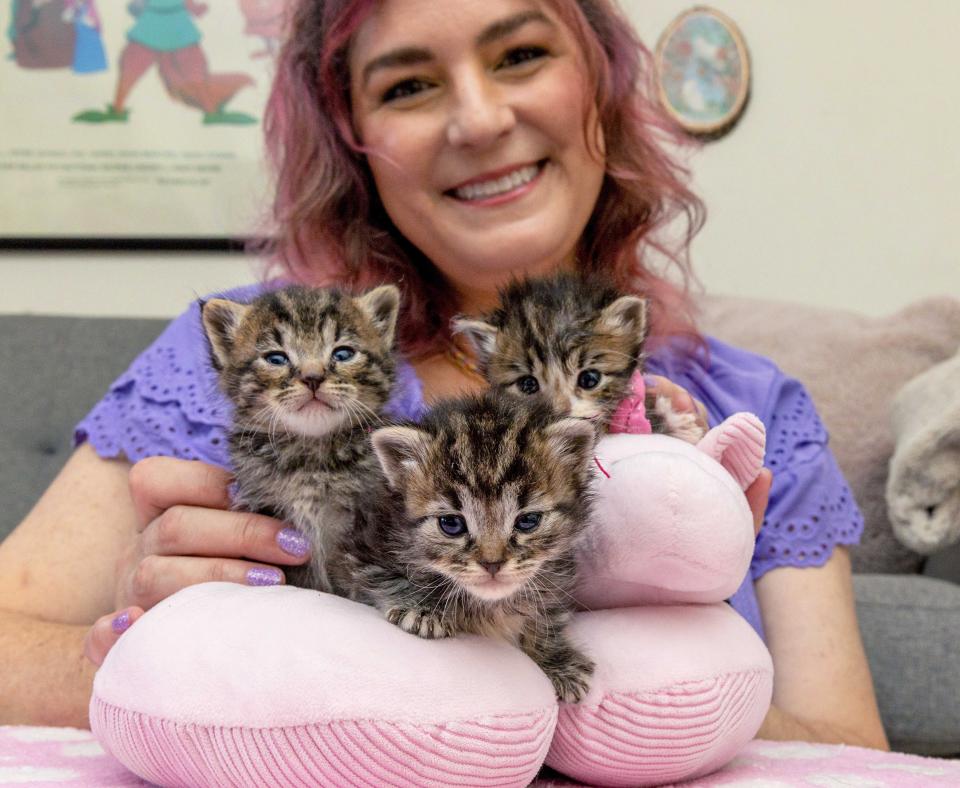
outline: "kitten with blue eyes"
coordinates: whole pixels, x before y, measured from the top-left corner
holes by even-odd
[[[356,297],[338,290],[292,287],[267,293],[247,305],[224,299],[210,299],[201,305],[202,324],[209,341],[211,363],[218,372],[220,387],[235,407],[229,442],[235,477],[233,508],[274,516],[297,527],[312,543],[312,558],[306,566],[286,568],[287,583],[325,591],[333,590],[328,571],[344,533],[354,526],[358,503],[370,497],[370,487],[380,480],[378,465],[369,445],[368,427],[377,425],[396,378],[393,344],[400,292],[390,284]]]
[[[601,277],[564,273],[513,282],[500,291],[500,305],[480,318],[455,317],[451,324],[454,334],[463,335],[473,347],[482,372],[493,388],[517,397],[535,397],[548,400],[557,412],[591,420],[601,433],[606,430],[617,407],[631,392],[631,378],[642,370],[647,329],[647,311],[645,299],[621,293]],[[647,393],[646,412],[653,431],[696,443],[705,433],[694,414],[674,411],[670,398]]]
[[[545,402],[517,399],[493,392],[440,403],[419,423],[380,428],[370,436],[386,480],[382,493],[347,536],[337,582],[352,599],[377,607],[391,623],[423,638],[439,638],[467,632],[503,639],[521,648],[546,672],[561,700],[576,703],[587,693],[593,662],[569,641],[564,628],[570,616],[575,575],[574,549],[589,523],[591,466],[594,442],[594,428],[583,420],[557,416]]]

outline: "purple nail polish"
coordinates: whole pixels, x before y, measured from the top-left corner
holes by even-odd
[[[254,567],[247,571],[246,576],[246,581],[249,586],[270,586],[280,584],[282,580],[282,575],[279,569],[264,567]]]
[[[111,627],[116,634],[121,634],[127,630],[131,624],[129,611],[123,611],[114,618],[111,623]]]
[[[657,378],[651,375],[645,374],[643,377],[644,383],[647,388],[655,388],[657,384]]]
[[[310,544],[306,537],[294,527],[288,527],[281,530],[277,533],[276,540],[281,549],[293,556],[300,558],[306,556],[310,549]]]

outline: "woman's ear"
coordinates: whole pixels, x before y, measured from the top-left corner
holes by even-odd
[[[213,364],[217,370],[221,370],[228,364],[230,352],[234,345],[237,331],[244,317],[250,309],[249,305],[242,304],[225,299],[213,299],[200,302],[201,316],[201,321],[210,345]]]

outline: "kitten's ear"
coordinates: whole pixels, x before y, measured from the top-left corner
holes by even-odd
[[[602,311],[598,321],[598,327],[611,333],[620,334],[625,334],[634,338],[639,342],[643,342],[647,333],[647,304],[645,299],[636,296],[628,295],[619,298],[609,305]]]
[[[400,302],[400,293],[397,287],[393,285],[383,285],[355,298],[355,303],[368,317],[382,336],[386,344],[392,346],[394,337]]]
[[[451,320],[451,330],[454,335],[464,335],[474,350],[478,362],[481,368],[485,368],[496,347],[498,329],[494,326],[481,320],[458,316]]]
[[[428,457],[429,435],[421,430],[411,427],[392,426],[378,429],[371,434],[371,441],[376,455],[391,488],[398,490],[402,489],[405,481],[410,472],[424,463]]]
[[[568,417],[560,419],[548,426],[545,430],[548,445],[554,453],[556,459],[562,462],[568,462],[575,467],[586,465],[593,454],[596,438],[596,433],[594,425],[586,419]]]
[[[228,363],[230,351],[233,346],[238,328],[251,306],[224,299],[211,299],[200,304],[202,324],[211,347],[214,366],[219,370],[224,368]]]

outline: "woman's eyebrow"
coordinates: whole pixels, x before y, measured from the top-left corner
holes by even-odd
[[[374,58],[365,65],[362,72],[362,83],[365,87],[372,73],[380,69],[413,65],[428,62],[435,57],[430,49],[418,47],[401,47]],[[535,10],[528,10],[496,21],[487,26],[475,39],[476,46],[484,46],[509,35],[530,22],[539,22],[554,27],[554,23],[542,12]]]

